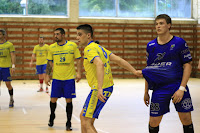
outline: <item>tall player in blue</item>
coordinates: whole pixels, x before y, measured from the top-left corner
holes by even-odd
[[[172,99],[179,116],[181,123],[182,121],[184,133],[194,133],[193,125],[191,117],[191,111],[193,111],[193,107],[187,83],[189,79],[191,72],[191,68],[192,70],[191,64],[192,58],[188,47],[186,42],[181,38],[170,34],[170,29],[172,24],[169,16],[165,14],[161,14],[156,17],[155,22],[156,31],[158,35],[158,37],[147,44],[147,67],[142,71],[145,79],[146,79],[145,84],[145,88],[144,101],[147,106],[149,105],[149,95],[148,91],[149,89],[153,90],[151,99],[150,110],[149,133],[159,133],[159,125],[162,119],[163,115],[169,112],[169,107],[171,99]]]

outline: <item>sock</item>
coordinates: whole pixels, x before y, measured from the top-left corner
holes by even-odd
[[[52,103],[50,100],[50,108],[51,114],[55,114],[55,110],[57,105],[56,101],[55,103]]]
[[[158,133],[159,131],[159,126],[155,127],[151,127],[149,124],[149,133]]]
[[[184,133],[194,133],[194,131],[193,124],[189,124],[191,125],[183,125],[183,127]]]
[[[67,123],[71,123],[72,113],[73,108],[72,101],[71,103],[67,103],[66,109],[67,117]]]
[[[43,79],[39,79],[40,84],[40,88],[43,88]]]
[[[13,87],[11,90],[7,90],[9,91],[10,99],[13,100]]]

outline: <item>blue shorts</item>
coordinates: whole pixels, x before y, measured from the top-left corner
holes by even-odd
[[[153,91],[151,100],[150,109],[150,116],[157,117],[157,116],[161,116],[169,112],[170,112],[169,106],[170,104],[171,98],[175,92],[179,89],[180,84],[172,84],[170,85],[164,86],[161,88],[157,89]],[[186,87],[187,91],[188,92],[184,92],[184,95],[182,99],[179,103],[174,104],[175,107],[177,112],[188,112],[193,111],[193,107],[192,102],[189,91],[188,87]]]
[[[0,66],[0,81],[3,81],[1,80],[6,81],[12,81],[10,73],[10,68],[1,68]]]
[[[103,94],[107,99],[106,98],[105,103],[100,101],[97,96],[98,90],[91,90],[87,98],[83,107],[84,111],[83,112],[83,116],[90,118],[97,118],[98,120],[98,117],[100,113],[100,112],[107,101],[112,93],[113,89],[113,86],[103,89]]]
[[[36,74],[41,74],[46,73],[46,68],[47,64],[43,64],[45,65],[36,65]]]
[[[74,98],[76,97],[75,88],[75,81],[74,79],[66,80],[62,81],[64,80],[59,80],[53,79],[52,83],[51,98],[58,98],[62,97],[67,98]]]

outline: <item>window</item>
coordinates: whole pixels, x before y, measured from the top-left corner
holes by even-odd
[[[79,0],[79,16],[84,17],[136,17],[156,17],[157,15],[165,13],[172,17],[179,18],[191,18],[191,0]]]
[[[67,0],[0,0],[0,14],[11,14],[28,15],[59,15],[66,16],[68,15],[67,8]]]

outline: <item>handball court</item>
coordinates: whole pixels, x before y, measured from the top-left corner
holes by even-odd
[[[90,87],[88,86],[87,82],[84,78],[83,80],[76,84],[76,90],[77,98],[73,99],[73,112],[72,125],[73,131],[65,131],[66,115],[65,109],[66,105],[64,98],[59,99],[57,103],[56,118],[54,122],[54,126],[52,128],[48,127],[48,123],[50,111],[49,107],[50,95],[44,92],[36,92],[39,88],[38,80],[13,80],[12,83],[14,90],[14,96],[15,104],[14,108],[8,108],[9,100],[9,96],[7,88],[5,87],[5,83],[1,82],[0,111],[0,133],[64,133],[68,132],[75,133],[81,133],[80,122],[79,115],[86,98],[90,91]],[[98,120],[95,121],[95,125],[97,129],[98,133],[148,133],[149,108],[146,107],[143,101],[144,87],[144,79],[115,79],[114,82],[115,84],[113,93],[105,106],[101,112]],[[192,116],[194,127],[195,133],[200,133],[200,79],[195,78],[191,78],[188,83],[188,87],[189,86],[193,104],[195,110],[192,112]],[[174,106],[171,102],[170,107],[170,112],[164,116],[160,126],[160,133],[183,133],[182,125],[175,110]]]

